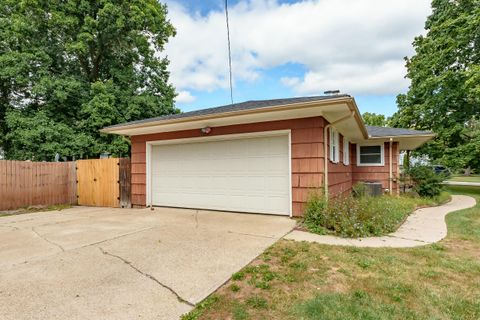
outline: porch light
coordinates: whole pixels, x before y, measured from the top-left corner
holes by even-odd
[[[201,132],[204,134],[209,134],[211,131],[211,127],[205,127],[201,129]]]

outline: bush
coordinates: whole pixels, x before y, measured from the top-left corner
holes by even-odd
[[[436,174],[433,169],[429,166],[421,165],[416,165],[409,168],[406,172],[413,182],[413,189],[419,196],[423,197],[427,197],[431,198],[439,196],[443,188],[442,183],[445,178],[444,174]]]

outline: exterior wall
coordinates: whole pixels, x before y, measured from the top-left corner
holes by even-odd
[[[323,128],[328,122],[321,117],[306,118],[216,127],[214,127],[208,136],[235,134],[290,129],[291,133],[292,208],[294,216],[301,216],[310,194],[323,186],[324,150]],[[350,143],[350,164],[346,166],[343,162],[343,136],[340,135],[340,158],[338,163],[328,162],[329,176],[329,196],[335,196],[348,193],[354,184],[363,181],[378,181],[382,183],[384,189],[388,188],[389,170],[389,142],[385,143],[385,165],[368,167],[356,166],[356,145]],[[146,141],[166,140],[199,137],[206,136],[198,129],[142,135],[131,137],[131,158],[132,206],[146,206]],[[394,177],[398,177],[398,143],[394,142],[393,147],[393,171]],[[398,184],[393,182],[393,189],[398,191]]]
[[[352,146],[350,143],[350,158],[349,165],[345,165],[343,162],[343,149],[344,137],[340,134],[339,148],[340,154],[338,163],[334,163],[329,160],[328,167],[328,183],[329,187],[328,191],[330,196],[336,196],[345,194],[349,193],[352,187],[353,176],[352,175],[352,154],[351,150]],[[329,139],[326,141],[330,141]]]
[[[364,181],[369,182],[381,182],[383,189],[389,189],[389,142],[384,142],[384,166],[356,166],[357,159],[356,154],[356,145],[353,145],[351,151],[351,160],[353,164],[353,184]],[[398,142],[393,142],[392,147],[393,179],[392,188],[394,193],[398,193],[399,189],[398,178],[399,174],[398,163],[399,157],[399,153]]]
[[[304,204],[308,198],[310,193],[323,185],[323,168],[324,164],[323,145],[323,129],[325,122],[322,117],[307,118],[235,125],[219,127],[214,127],[208,136],[257,132],[290,129],[291,133],[292,204],[293,216],[300,216],[303,212]],[[146,142],[150,141],[200,137],[204,136],[198,129],[135,136],[131,137],[132,167],[132,206],[146,206]]]

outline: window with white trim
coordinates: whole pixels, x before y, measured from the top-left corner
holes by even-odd
[[[345,137],[343,137],[343,161],[344,165],[349,165],[350,155],[350,147],[349,140]]]
[[[384,166],[384,144],[376,145],[357,145],[357,166]]]
[[[330,149],[330,160],[334,163],[338,163],[339,161],[339,135],[338,131],[331,127],[330,128],[330,133],[329,131],[330,141],[329,145]]]

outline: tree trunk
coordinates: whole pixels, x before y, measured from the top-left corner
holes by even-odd
[[[407,150],[403,160],[403,164],[404,170],[408,170],[410,166],[410,150]]]

